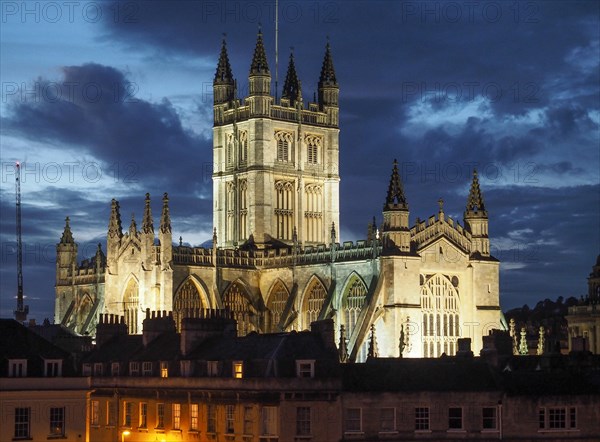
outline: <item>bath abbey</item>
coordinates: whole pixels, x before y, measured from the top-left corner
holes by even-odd
[[[155,224],[148,193],[139,228],[134,218],[124,230],[118,201],[112,199],[105,253],[99,245],[95,256],[78,263],[77,248],[68,218],[57,251],[54,321],[82,335],[93,335],[101,313],[122,318],[131,334],[141,333],[146,309],[172,315],[178,328],[185,317],[194,317],[225,308],[237,321],[238,335],[310,329],[311,322],[332,317],[342,361],[364,361],[368,353],[386,357],[436,357],[456,354],[458,338],[471,337],[475,354],[481,350],[481,336],[500,326],[499,285],[499,261],[489,254],[488,216],[476,170],[473,174],[461,224],[445,214],[442,200],[437,215],[410,221],[409,203],[396,162],[392,162],[388,188],[381,188],[382,224],[371,223],[365,239],[340,243],[339,158],[339,89],[330,46],[326,46],[314,103],[305,100],[291,55],[281,95],[273,94],[272,78],[260,31],[250,64],[247,97],[239,98],[225,42],[222,46],[213,83],[214,103],[213,150],[213,242],[206,247],[185,246],[173,235],[168,194],[162,195],[162,210]]]

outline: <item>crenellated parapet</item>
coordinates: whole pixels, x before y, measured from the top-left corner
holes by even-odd
[[[471,251],[471,234],[462,227],[459,223],[448,217],[442,216],[437,216],[433,215],[426,221],[417,220],[417,222],[410,230],[411,240],[415,245],[417,250],[422,247],[444,236],[451,241],[465,253],[470,255]]]
[[[363,239],[355,243],[348,241],[331,245],[322,244],[313,246],[298,247],[294,252],[294,247],[287,247],[263,250],[253,250],[217,249],[216,258],[216,264],[220,267],[263,268],[269,268],[290,267],[296,265],[323,264],[331,262],[333,253],[336,262],[371,259],[381,253],[381,245],[378,240],[374,246]],[[208,248],[180,246],[174,246],[173,251],[173,261],[175,265],[214,266],[213,250]]]

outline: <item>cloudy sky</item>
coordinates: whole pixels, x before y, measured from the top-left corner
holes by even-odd
[[[375,215],[379,221],[393,159],[398,158],[411,211],[411,223],[437,213],[437,199],[444,198],[446,213],[461,221],[473,166],[478,168],[489,216],[492,253],[501,260],[501,304],[506,309],[543,299],[585,294],[586,278],[600,250],[599,65],[599,3],[595,1],[449,2],[393,1],[280,1],[279,78],[283,80],[291,46],[306,100],[314,95],[327,38],[331,44],[340,91],[341,240],[364,239],[369,221]],[[15,306],[16,282],[14,161],[24,162],[22,180],[25,291],[32,315],[39,320],[53,316],[55,248],[68,215],[82,255],[93,255],[97,242],[105,242],[111,198],[118,198],[126,228],[132,211],[140,221],[146,192],[151,194],[156,219],[163,191],[170,194],[174,237],[196,246],[211,237],[212,84],[222,38],[225,32],[233,71],[242,92],[247,90],[247,77],[258,26],[262,25],[271,71],[275,72],[274,1],[201,1],[161,2],[1,2],[1,256],[0,317],[10,317]]]

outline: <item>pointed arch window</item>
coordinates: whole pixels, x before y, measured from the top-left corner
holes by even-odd
[[[239,239],[243,241],[248,238],[247,225],[248,212],[247,189],[247,179],[239,180],[239,208],[240,206],[239,215]]]
[[[139,305],[139,288],[137,280],[132,277],[127,284],[123,297],[123,307],[125,319],[128,329],[129,334],[138,334],[138,313],[140,308]]]
[[[245,165],[247,163],[248,157],[248,132],[246,131],[240,131],[239,133],[240,151],[240,163]]]
[[[203,307],[199,292],[194,283],[189,279],[183,283],[177,291],[174,298],[173,307],[173,314],[177,329],[179,332],[181,329],[181,320],[188,315],[190,311],[197,311]]]
[[[236,218],[235,214],[236,200],[236,189],[235,184],[232,180],[226,183],[226,204],[227,210],[226,215],[227,219],[226,228],[226,241],[235,241],[235,222]]]
[[[294,183],[290,181],[279,181],[275,183],[276,203],[274,212],[275,212],[277,239],[292,240],[294,221]]]
[[[237,323],[238,336],[244,336],[250,332],[256,330],[255,324],[256,312],[245,293],[245,290],[237,283],[233,283],[227,290],[223,297],[223,306],[231,311]]]
[[[278,131],[274,133],[277,147],[276,158],[278,162],[291,162],[293,157],[292,152],[293,134],[290,132]]]
[[[305,198],[304,204],[306,209],[304,213],[304,237],[307,242],[323,242],[323,218],[322,187],[317,184],[307,184],[305,187],[304,199]]]
[[[367,291],[367,288],[359,278],[355,277],[353,281],[348,286],[342,302],[343,322],[346,329],[348,338],[351,338],[354,332],[362,309],[365,303]],[[355,346],[356,345],[360,346],[357,355],[356,362],[363,362],[367,359],[368,346],[366,341],[359,342],[357,339]]]
[[[279,280],[271,291],[267,305],[267,319],[266,330],[273,332],[277,332],[281,331],[278,327],[288,299],[288,293],[284,285]]]
[[[312,322],[317,321],[326,297],[326,290],[322,283],[315,278],[307,290],[303,303],[302,310],[302,314],[304,321],[304,328],[309,329]]]
[[[226,165],[229,167],[234,165],[234,137],[233,133],[229,133],[227,134],[226,135]]]
[[[444,352],[449,355],[455,355],[459,333],[458,325],[460,301],[458,291],[447,276],[439,274],[422,277],[421,294],[421,308],[423,320],[423,327],[422,340],[424,357],[438,357]]]
[[[307,163],[313,165],[320,164],[319,158],[319,154],[321,150],[322,142],[322,137],[315,135],[308,134],[305,138],[307,149]]]

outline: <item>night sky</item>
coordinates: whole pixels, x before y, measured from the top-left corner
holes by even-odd
[[[503,310],[549,298],[586,294],[586,278],[600,250],[600,77],[600,4],[596,1],[397,2],[387,1],[280,1],[279,86],[281,90],[292,46],[305,101],[313,101],[327,38],[331,46],[340,92],[341,241],[364,239],[372,216],[379,222],[393,160],[398,159],[412,222],[437,214],[439,197],[443,199],[445,212],[461,222],[473,167],[477,167],[489,217],[492,254],[501,260],[501,303]],[[124,229],[128,228],[132,211],[140,223],[146,191],[150,193],[156,226],[163,192],[169,192],[174,242],[182,235],[184,244],[199,245],[212,237],[212,83],[224,32],[241,97],[247,90],[247,76],[260,22],[273,79],[275,75],[274,1],[105,2],[2,2],[1,34],[1,256],[0,317],[10,317],[15,306],[16,284],[14,161],[24,162],[22,181],[25,295],[33,318],[53,318],[56,246],[68,215],[81,257],[93,255],[98,241],[105,245],[111,198],[119,199]]]

